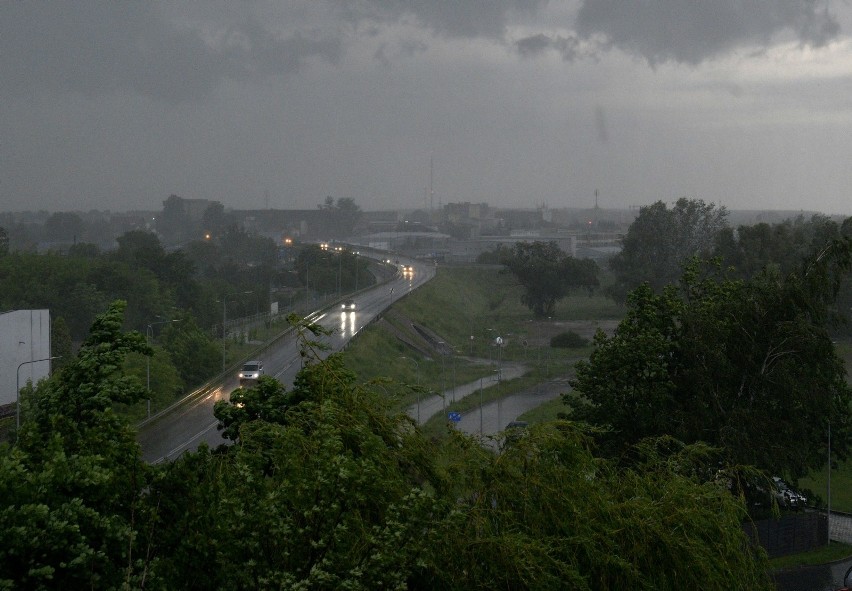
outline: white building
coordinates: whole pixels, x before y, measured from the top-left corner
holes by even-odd
[[[50,374],[51,361],[47,358],[51,357],[50,318],[49,310],[22,310],[0,313],[0,406],[16,403],[17,397],[16,387],[23,387],[30,379],[34,384]]]

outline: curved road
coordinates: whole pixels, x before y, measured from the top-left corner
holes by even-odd
[[[169,411],[141,425],[138,436],[145,462],[155,463],[173,459],[188,450],[195,450],[202,441],[213,447],[225,442],[217,428],[218,421],[213,417],[213,405],[219,400],[228,399],[230,392],[238,387],[238,380],[235,374],[218,383],[208,385],[200,397],[190,396]],[[341,350],[353,336],[395,301],[432,279],[435,274],[435,266],[419,261],[399,258],[400,263],[413,266],[413,273],[399,273],[394,279],[355,295],[356,311],[345,312],[332,308],[313,313],[308,318],[333,332],[325,340],[333,351]],[[298,341],[289,334],[270,345],[262,355],[265,371],[290,387],[301,366]]]

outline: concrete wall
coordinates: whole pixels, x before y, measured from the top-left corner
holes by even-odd
[[[0,406],[16,402],[16,388],[19,383],[22,388],[30,379],[34,383],[50,374],[51,361],[20,364],[31,361],[49,358],[51,354],[50,325],[50,317],[49,310],[20,310],[0,314]]]

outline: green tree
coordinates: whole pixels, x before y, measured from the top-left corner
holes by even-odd
[[[289,408],[302,400],[296,398],[292,392],[287,392],[283,385],[277,380],[269,376],[261,376],[256,385],[249,387],[242,387],[232,392],[228,400],[218,400],[214,406],[214,416],[219,420],[223,437],[227,438],[236,443],[240,443],[240,430],[243,425],[251,421],[261,420],[278,424],[285,424],[285,415]]]
[[[424,553],[431,522],[438,516],[437,499],[423,492],[422,485],[432,479],[429,443],[417,434],[406,416],[389,412],[388,402],[376,393],[355,384],[354,376],[347,372],[336,354],[320,362],[308,362],[290,394],[299,402],[286,409],[287,401],[279,400],[284,390],[271,379],[262,380],[256,388],[245,390],[232,406],[248,403],[252,411],[239,422],[238,445],[211,457],[202,449],[196,457],[183,460],[193,468],[190,475],[180,468],[174,469],[177,479],[198,481],[209,493],[190,492],[186,501],[168,493],[182,485],[170,478],[156,483],[152,495],[170,496],[161,518],[181,531],[202,527],[186,538],[170,538],[171,546],[162,548],[161,569],[177,578],[169,582],[176,587],[194,588],[195,572],[208,588],[253,589],[273,586],[277,588],[402,588]],[[218,548],[214,562],[201,566],[195,556],[208,554],[211,543]],[[201,522],[187,508],[200,506],[199,498],[208,502],[200,511],[215,514]],[[262,402],[251,398],[266,396]]]
[[[137,401],[144,393],[138,382],[121,374],[124,357],[131,352],[147,353],[142,335],[122,332],[124,302],[117,302],[96,319],[76,358],[51,379],[43,382],[23,395],[23,422],[15,446],[0,449],[0,526],[6,534],[0,548],[0,588],[29,589],[59,588],[70,589],[88,588],[101,589],[139,586],[147,565],[144,554],[134,546],[138,532],[134,527],[143,521],[142,494],[146,487],[148,469],[141,460],[134,432],[113,412],[113,404]]]
[[[59,357],[53,363],[53,371],[57,370],[63,366],[71,362],[73,351],[71,334],[67,323],[63,317],[59,316],[53,318],[51,322],[51,355]]]
[[[624,301],[628,292],[646,281],[654,291],[659,291],[666,285],[677,283],[684,263],[694,256],[707,256],[713,251],[717,235],[726,225],[727,212],[724,207],[707,204],[702,200],[680,198],[670,210],[662,200],[640,209],[639,215],[630,226],[624,239],[621,252],[609,261],[617,283],[610,287],[610,293],[617,301]]]
[[[158,412],[177,400],[180,395],[184,393],[184,383],[168,352],[161,348],[154,346],[149,356],[134,353],[128,355],[123,370],[128,376],[133,376],[147,387],[150,382],[150,391],[146,391],[146,398],[151,401],[152,414]],[[137,405],[136,410],[130,414],[133,419],[143,419],[147,414],[147,408],[148,404],[146,399],[141,405]]]
[[[9,251],[9,237],[6,229],[0,226],[0,257],[7,255]]]
[[[194,387],[204,382],[217,373],[221,368],[221,353],[219,347],[205,332],[200,329],[192,316],[188,314],[182,314],[177,317],[178,322],[172,322],[165,325],[160,336],[160,340],[164,349],[168,352],[182,380],[187,387]]]
[[[186,210],[184,199],[176,195],[172,194],[163,203],[163,211],[156,219],[156,227],[157,231],[164,241],[166,243],[170,245],[180,244],[196,236],[194,226]]]
[[[428,582],[422,588],[447,589],[621,589],[676,590],[687,588],[718,589],[773,589],[762,553],[748,545],[740,525],[746,514],[741,500],[728,491],[725,478],[698,478],[696,474],[721,474],[716,456],[704,446],[683,446],[675,442],[647,443],[631,450],[632,466],[620,466],[593,456],[588,434],[576,425],[563,421],[534,426],[506,442],[496,455],[476,441],[455,433],[446,456],[454,487],[446,495],[455,500],[452,510],[440,523],[424,560],[428,566],[419,575]]]
[[[75,257],[91,259],[96,259],[101,255],[100,250],[97,245],[90,243],[83,242],[77,243],[69,247],[67,254],[70,257]]]
[[[539,317],[552,315],[557,301],[568,294],[572,288],[585,287],[590,289],[599,284],[597,275],[599,270],[595,262],[588,259],[576,259],[560,250],[555,242],[538,242],[526,243],[522,242],[516,244],[510,256],[504,258],[504,263],[526,291],[522,296],[522,302]]]
[[[202,217],[202,228],[206,236],[209,236],[211,240],[222,236],[228,227],[236,223],[233,214],[226,214],[223,205],[219,202],[212,202],[205,210]]]
[[[823,462],[828,420],[832,429],[832,450],[840,457],[845,457],[850,443],[850,387],[846,384],[844,364],[835,351],[827,329],[840,270],[848,269],[849,242],[828,247],[798,272],[783,276],[770,269],[750,281],[725,279],[711,271],[703,275],[697,261],[687,267],[679,288],[671,285],[656,295],[646,283],[629,295],[627,315],[610,338],[598,333],[590,360],[579,364],[573,387],[587,403],[574,409],[574,416],[611,429],[601,438],[608,453],[617,455],[645,437],[669,435],[686,442],[703,441],[722,448],[731,464],[748,464],[795,479]]]
[[[336,200],[332,197],[328,195],[323,203],[318,206],[326,215],[326,223],[331,237],[336,238],[347,238],[352,235],[355,227],[360,220],[362,213],[361,209],[353,199],[348,197],[340,198]]]

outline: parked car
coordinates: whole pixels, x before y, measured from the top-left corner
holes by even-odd
[[[245,363],[238,375],[240,386],[253,384],[258,380],[260,376],[264,375],[264,371],[262,362],[258,360],[253,360]]]
[[[803,508],[807,505],[807,501],[806,497],[791,487],[778,476],[772,478],[774,486],[773,496],[781,508],[792,509],[796,510]]]

